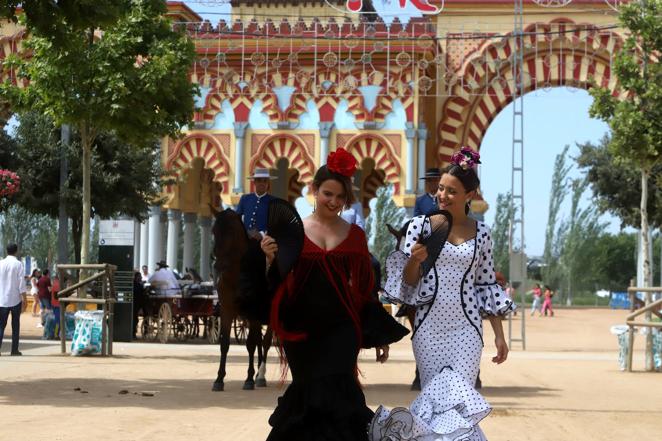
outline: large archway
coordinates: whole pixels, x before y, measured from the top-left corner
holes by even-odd
[[[564,19],[545,24],[533,24],[526,28],[523,83],[525,92],[543,88],[569,86],[587,89],[595,85],[608,88],[616,93],[617,83],[610,66],[613,55],[623,44],[622,36],[612,31],[596,30],[587,24],[580,24]],[[513,80],[511,59],[515,49],[515,39],[508,36],[500,40],[487,42],[466,60],[454,81],[452,97],[445,102],[438,128],[439,141],[437,152],[439,163],[447,163],[454,151],[465,145],[478,149],[489,125],[499,112],[513,100]]]

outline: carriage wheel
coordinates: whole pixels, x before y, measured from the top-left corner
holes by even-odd
[[[172,324],[173,324],[172,328],[174,337],[179,341],[186,341],[189,335],[189,321],[187,317],[178,316],[173,319]]]
[[[170,335],[172,322],[172,309],[168,303],[163,303],[159,309],[158,318],[158,338],[161,343],[167,343],[168,339]]]
[[[152,317],[148,316],[144,316],[141,325],[141,334],[143,339],[147,341],[152,341],[156,340],[158,332],[157,325],[157,321]]]
[[[219,342],[220,330],[220,317],[210,316],[212,317],[207,317],[205,325],[206,327],[207,339],[210,344],[216,344]]]
[[[246,342],[248,330],[247,324],[244,320],[240,319],[235,319],[233,322],[233,329],[235,340],[237,344],[242,344]]]

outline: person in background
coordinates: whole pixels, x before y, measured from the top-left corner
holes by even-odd
[[[142,282],[144,283],[148,281],[150,276],[147,265],[143,265],[141,269],[142,269],[141,278]]]
[[[41,309],[41,323],[36,326],[39,327],[43,327],[44,323],[44,318],[46,311],[50,311],[52,309],[51,304],[51,281],[48,269],[44,269],[43,274],[39,279],[37,284],[39,301]]]
[[[530,315],[533,316],[535,311],[538,311],[540,316],[542,316],[541,303],[541,299],[543,294],[541,289],[540,284],[536,284],[534,288],[533,288],[531,292],[533,297],[532,307],[531,308]]]
[[[39,313],[38,312],[39,305],[38,286],[38,282],[41,276],[41,273],[39,269],[33,269],[30,279],[30,294],[32,297],[33,302],[32,307],[32,316],[37,317]]]
[[[132,293],[133,293],[133,334],[132,334],[134,341],[137,337],[138,324],[139,316],[139,312],[142,308],[143,313],[143,317],[147,316],[146,297],[144,291],[143,274],[137,271],[134,273]]]
[[[10,355],[15,356],[23,355],[19,350],[20,323],[21,305],[21,293],[25,291],[25,286],[24,275],[25,271],[23,263],[15,257],[19,249],[16,244],[9,244],[7,247],[7,256],[0,261],[0,347],[1,347],[8,318],[11,313],[12,320],[12,342]]]
[[[51,305],[54,318],[55,325],[54,330],[54,338],[59,338],[60,326],[60,303],[57,296],[61,288],[59,276],[55,274],[52,280],[51,293]]]
[[[247,178],[253,181],[254,188],[254,192],[242,195],[235,211],[240,215],[247,231],[265,232],[267,228],[268,207],[270,202],[274,197],[269,194],[271,183],[270,181],[278,178],[271,176],[268,169],[264,168],[256,168],[254,174]]]
[[[415,202],[414,211],[414,216],[426,215],[434,211],[439,209],[437,201],[437,192],[439,181],[441,177],[441,172],[439,168],[428,168],[425,173],[426,176],[419,178],[425,180],[425,193],[418,197]]]
[[[148,281],[151,285],[158,286],[158,290],[159,294],[166,295],[180,294],[180,287],[176,277],[173,271],[169,269],[169,267],[165,261],[159,261],[157,264],[157,269],[150,277]]]
[[[341,218],[351,225],[351,224],[355,224],[365,231],[365,221],[363,213],[363,206],[360,201],[358,194],[360,190],[356,185],[352,185],[352,189],[354,193],[355,197],[355,202],[348,206],[346,206],[340,214]]]
[[[549,286],[545,286],[545,290],[543,295],[544,299],[541,310],[541,315],[547,316],[547,312],[549,311],[551,317],[555,316],[552,307],[552,298],[554,294]]]

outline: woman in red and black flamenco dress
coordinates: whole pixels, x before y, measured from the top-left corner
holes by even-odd
[[[313,183],[316,206],[314,213],[303,221],[305,231],[303,249],[291,272],[281,281],[271,265],[278,250],[277,242],[267,234],[260,244],[261,253],[249,252],[252,257],[242,265],[242,290],[253,291],[256,298],[264,288],[270,293],[270,322],[282,344],[285,360],[292,374],[292,382],[278,401],[278,405],[269,420],[272,430],[267,441],[368,441],[367,427],[374,413],[367,406],[358,380],[357,357],[361,348],[376,348],[376,360],[383,363],[388,359],[388,344],[399,340],[409,332],[397,323],[371,295],[374,278],[365,235],[359,227],[347,224],[338,214],[352,200],[351,176],[355,169],[355,160],[349,153],[341,149],[329,155],[327,166],[322,166],[316,174]]]

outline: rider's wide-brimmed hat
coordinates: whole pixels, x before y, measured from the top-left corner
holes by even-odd
[[[268,169],[266,168],[256,168],[254,171],[253,175],[249,176],[247,179],[251,179],[251,180],[255,179],[264,178],[274,180],[278,178],[276,177],[271,175]]]
[[[440,169],[435,167],[436,168],[428,168],[425,173],[426,174],[418,179],[426,179],[424,180],[431,179],[438,179],[441,177],[441,173]]]

